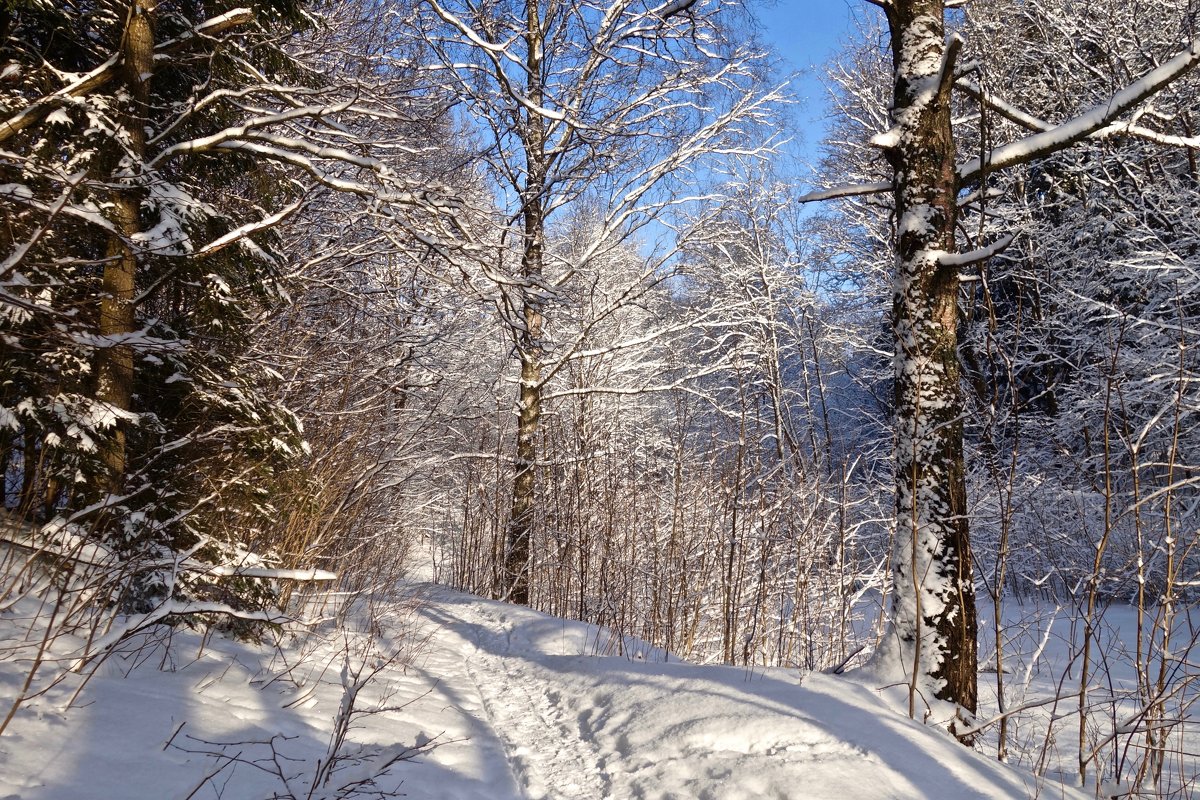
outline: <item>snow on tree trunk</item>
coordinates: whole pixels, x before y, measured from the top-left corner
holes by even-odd
[[[943,256],[955,250],[957,176],[951,127],[950,94],[956,41],[945,44],[942,0],[897,0],[887,6],[894,62],[893,129],[875,139],[895,170],[896,254],[892,323],[895,337],[896,533],[891,631],[876,657],[876,666],[895,673],[900,668],[913,687],[913,705],[929,693],[973,715],[977,698],[977,622],[970,559],[963,459],[963,408],[957,352],[958,266]]]

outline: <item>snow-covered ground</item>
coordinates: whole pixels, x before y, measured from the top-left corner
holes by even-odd
[[[1154,724],[1167,730],[1157,797],[1200,797],[1200,719],[1195,712],[1200,695],[1196,656],[1200,653],[1200,630],[1192,608],[1179,607],[1173,628],[1169,658],[1160,659],[1161,631],[1154,628],[1156,608],[1146,611],[1140,619],[1136,606],[1113,602],[1098,610],[1094,623],[1084,729],[1085,752],[1094,755],[1088,766],[1089,785],[1099,777],[1104,796],[1125,796],[1132,788],[1131,782],[1145,754],[1147,720],[1136,668],[1138,630],[1143,634],[1142,660],[1147,662],[1150,683],[1163,679],[1162,718]],[[1078,614],[1063,603],[1009,601],[1003,606],[1004,688],[1008,709],[1025,708],[1010,718],[1008,754],[1009,761],[1075,782],[1079,764],[1081,647],[1084,625]],[[984,603],[979,610],[983,623],[980,645],[980,716],[987,719],[998,713],[992,607]],[[996,753],[997,730],[992,726],[978,744],[986,752]],[[1146,655],[1151,634],[1157,639],[1152,658]]]
[[[628,641],[621,656],[597,628],[425,585],[417,597],[378,607],[356,634],[329,623],[304,638],[289,637],[280,650],[176,630],[169,650],[148,645],[108,660],[82,690],[74,708],[62,710],[76,686],[68,681],[24,705],[0,741],[0,797],[4,800],[182,800],[194,798],[376,797],[371,788],[415,798],[502,800],[510,798],[664,798],[730,800],[748,798],[1002,798],[1083,796],[996,762],[886,708],[873,687],[849,679],[780,669],[760,670],[682,664]],[[337,749],[333,722],[350,691],[361,684],[354,714],[339,753],[347,755],[323,786],[311,787],[312,777]],[[13,696],[23,675],[9,662],[0,676],[4,697]],[[400,757],[381,777],[379,768]]]

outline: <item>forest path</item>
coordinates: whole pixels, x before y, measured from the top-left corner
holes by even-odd
[[[466,596],[428,588],[437,600],[422,612],[442,629],[435,643],[447,644],[462,657],[460,667],[478,695],[492,732],[503,745],[512,776],[526,800],[588,800],[610,796],[610,782],[603,768],[603,757],[594,740],[587,737],[554,674],[541,660],[558,651],[564,655],[579,652],[577,630],[561,626],[557,643],[553,624],[530,627],[526,609],[474,601]]]
[[[688,665],[631,639],[617,641],[597,628],[422,583],[392,608],[383,597],[361,627],[324,630],[313,649],[304,637],[283,637],[279,649],[185,630],[173,631],[171,669],[162,668],[143,642],[88,677],[86,702],[73,710],[67,725],[62,710],[74,691],[68,683],[30,701],[0,743],[0,799],[71,800],[104,797],[143,800],[302,796],[305,778],[328,756],[330,722],[344,705],[347,667],[379,670],[361,695],[338,781],[312,797],[408,797],[438,800],[920,800],[1088,799],[1089,795],[999,764],[888,708],[872,681],[778,669]],[[19,687],[25,675],[0,659],[0,695]],[[389,755],[414,745],[423,752],[383,773],[372,772]],[[364,775],[373,783],[355,796],[341,790]],[[281,764],[281,773],[272,774],[259,765]]]
[[[453,714],[470,725],[469,743],[493,753],[482,760],[496,766],[481,783],[492,787],[488,800],[681,800],[783,800],[800,796],[813,800],[903,800],[933,797],[998,800],[1038,796],[1083,798],[1067,788],[1039,784],[1036,779],[977,755],[945,735],[890,711],[869,682],[791,670],[691,665],[674,660],[636,640],[626,639],[615,649],[614,638],[591,626],[425,584],[417,611],[427,626],[425,675],[438,680],[438,695],[454,699],[437,714]]]

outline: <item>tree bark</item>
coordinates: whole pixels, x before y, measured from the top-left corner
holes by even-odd
[[[121,413],[131,411],[134,379],[133,351],[128,344],[113,344],[113,340],[136,331],[134,300],[138,265],[131,238],[139,231],[140,192],[130,187],[113,189],[111,219],[119,234],[111,237],[106,253],[99,313],[99,335],[106,343],[96,352],[96,401],[107,405],[115,415],[111,433],[102,446],[101,455],[107,469],[107,491],[118,491],[126,470],[126,421]],[[123,78],[129,93],[126,110],[121,114],[123,131],[129,139],[124,159],[118,157],[118,171],[127,171],[132,179],[144,161],[146,153],[146,125],[149,114],[149,83],[153,70],[154,44],[152,21],[156,0],[133,0],[121,44]]]
[[[963,407],[957,351],[958,265],[944,263],[942,255],[954,252],[958,188],[950,104],[953,64],[958,42],[945,43],[943,0],[893,0],[887,7],[894,67],[893,130],[877,140],[895,171],[894,194],[897,221],[892,323],[895,336],[896,534],[891,636],[877,657],[896,660],[910,672],[914,696],[931,687],[936,698],[956,704],[968,716],[975,714],[977,701],[977,621],[970,555],[963,454]]]

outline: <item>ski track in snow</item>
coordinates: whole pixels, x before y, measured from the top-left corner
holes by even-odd
[[[458,658],[445,680],[470,682],[458,695],[477,694],[487,733],[502,744],[515,795],[522,800],[792,800],[902,800],[936,797],[956,800],[1083,797],[1072,790],[1044,783],[968,751],[949,737],[886,709],[873,686],[818,674],[652,662],[660,654],[634,643],[653,659],[601,656],[596,628],[428,585],[421,613],[433,632],[427,643],[428,656],[446,665]],[[509,800],[498,788],[491,800]]]
[[[582,737],[579,724],[573,720],[560,692],[528,669],[521,666],[530,652],[513,652],[514,625],[505,613],[494,615],[487,609],[464,607],[464,622],[476,626],[467,644],[474,648],[465,661],[466,671],[479,694],[492,729],[502,741],[512,771],[528,800],[580,800],[609,796],[609,783],[600,766],[601,756],[592,741]]]
[[[461,651],[462,669],[479,695],[491,731],[502,741],[512,774],[524,800],[573,800],[611,798],[715,800],[755,797],[785,798],[789,795],[772,790],[779,780],[741,772],[748,767],[758,773],[796,770],[798,764],[846,771],[847,764],[873,760],[862,748],[832,739],[825,732],[804,724],[786,732],[757,730],[754,721],[708,706],[709,686],[694,693],[695,666],[675,664],[685,675],[657,675],[660,665],[619,657],[597,657],[596,632],[583,624],[553,619],[525,609],[430,588],[433,601],[424,611],[441,632],[429,646]],[[743,670],[729,669],[737,684],[750,679]],[[763,768],[766,759],[779,759],[775,769]],[[832,780],[850,791],[853,781]],[[766,703],[768,714],[782,712]],[[447,643],[448,631],[458,640]]]

